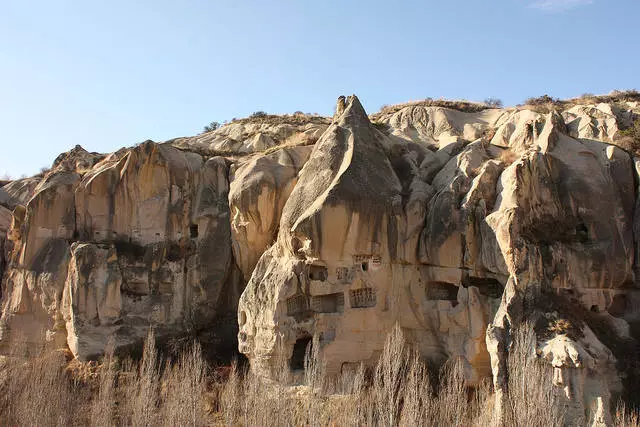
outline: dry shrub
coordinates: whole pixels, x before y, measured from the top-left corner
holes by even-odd
[[[4,425],[181,425],[274,426],[305,425],[311,426],[342,425],[414,426],[421,425],[452,426],[553,426],[562,425],[562,405],[556,394],[549,366],[537,358],[535,353],[536,335],[530,324],[513,332],[508,361],[508,390],[501,415],[494,412],[494,399],[489,382],[485,381],[472,388],[466,385],[463,360],[454,358],[445,364],[435,377],[429,366],[407,342],[400,327],[396,325],[388,336],[376,365],[368,368],[361,364],[334,377],[328,375],[320,355],[320,343],[315,336],[305,355],[305,373],[294,378],[290,372],[282,337],[277,340],[279,358],[274,361],[274,381],[260,377],[234,362],[222,376],[212,378],[196,343],[183,351],[173,363],[161,363],[156,352],[152,331],[146,340],[142,360],[138,362],[117,360],[110,345],[95,377],[93,398],[90,403],[85,395],[86,389],[73,382],[63,368],[66,362],[60,352],[30,361],[5,359],[1,371],[0,412]],[[620,404],[614,417],[616,426],[638,426],[638,413]],[[220,391],[214,415],[205,411],[208,382],[216,381]]]
[[[116,398],[115,391],[117,374],[113,352],[114,350],[114,342],[111,338],[107,345],[102,365],[99,374],[99,381],[97,394],[92,401],[91,410],[91,421],[92,425],[101,426],[110,426],[114,424]]]
[[[147,426],[156,424],[159,399],[160,383],[160,376],[158,359],[155,344],[155,338],[153,330],[150,330],[144,345],[143,355],[140,365],[134,370],[131,381],[126,385],[125,392],[125,411],[124,418],[128,425],[137,426]],[[125,369],[125,371],[130,371],[130,369]]]
[[[182,353],[176,363],[167,362],[162,381],[162,398],[161,415],[162,423],[167,426],[199,426],[205,414],[203,398],[205,391],[206,367],[200,346],[194,342],[191,347]]]
[[[233,118],[232,123],[264,123],[274,125],[284,124],[297,125],[305,125],[310,123],[315,124],[330,124],[331,119],[326,117],[320,116],[316,114],[298,114],[300,113],[277,115],[269,114],[259,111],[246,118],[237,119]]]
[[[502,100],[498,98],[493,97],[489,97],[484,100],[485,104],[492,108],[502,108],[504,104]]]
[[[242,410],[241,399],[243,392],[242,382],[245,373],[240,372],[236,361],[233,360],[230,374],[222,389],[220,400],[220,406],[224,419],[226,425],[237,425],[242,415]]]
[[[624,402],[619,402],[616,408],[616,411],[614,419],[614,425],[617,427],[636,427],[640,426],[640,413],[636,410],[631,410],[627,408]]]
[[[508,390],[507,401],[505,406],[504,421],[508,426],[530,426],[534,425],[563,426],[562,409],[553,382],[553,373],[550,365],[536,357],[536,335],[532,325],[525,324],[513,332],[513,339],[508,358]]]
[[[405,426],[427,425],[431,422],[429,415],[433,409],[433,401],[432,397],[433,393],[429,373],[425,365],[418,358],[417,353],[414,353],[410,362],[410,368],[407,376],[403,403],[400,415],[400,425]]]
[[[3,379],[0,394],[0,412],[3,425],[65,426],[81,420],[81,415],[76,412],[84,403],[84,395],[78,384],[73,383],[65,370],[66,358],[62,352],[54,352],[28,360],[17,358],[6,358],[3,370]]]
[[[374,122],[379,116],[384,115],[393,114],[399,111],[403,108],[412,106],[431,107],[439,107],[451,109],[469,113],[479,112],[496,107],[494,107],[484,103],[481,103],[464,100],[450,100],[426,98],[427,99],[391,105],[383,105],[380,111],[371,115],[370,118]]]
[[[554,98],[550,96],[547,94],[537,97],[532,97],[525,100],[525,105],[536,106],[545,105],[547,105],[552,104],[550,105],[558,104],[561,102],[558,98]]]
[[[406,343],[399,326],[396,324],[386,339],[385,345],[375,370],[375,375],[373,385],[373,395],[377,403],[376,408],[378,412],[377,420],[385,425],[396,425],[400,415],[401,405],[406,389],[406,380],[409,370],[409,352]]]
[[[506,166],[513,164],[518,158],[518,155],[509,148],[505,148],[507,149],[502,150],[498,159],[500,161]]]
[[[640,101],[640,92],[634,89],[630,89],[626,90],[614,90],[606,95],[595,95],[587,93],[582,95],[579,97],[567,100],[566,103],[575,105],[580,104],[613,103],[635,101]]]
[[[91,405],[91,423],[98,426],[115,425],[147,426],[152,425],[187,425],[192,426],[203,425],[207,416],[205,408],[207,369],[200,346],[195,342],[190,346],[186,346],[174,361],[167,361],[163,364],[159,359],[155,344],[155,335],[151,329],[145,341],[141,362],[135,362],[130,359],[119,361],[113,355],[113,344],[108,344],[103,361],[98,374],[98,386]]]
[[[542,96],[529,98],[524,101],[524,106],[529,108],[539,113],[548,113],[554,110],[564,110],[577,105],[605,103],[610,103],[614,104],[623,102],[636,101],[640,101],[640,92],[634,89],[628,90],[615,90],[607,95],[595,95],[586,93],[578,97],[564,100],[552,97],[546,94]]]
[[[440,385],[436,401],[436,407],[433,412],[440,425],[455,426],[464,426],[469,424],[472,420],[468,405],[467,389],[462,364],[459,358],[446,364],[441,371],[440,380]]]
[[[637,118],[629,128],[620,130],[615,143],[616,145],[630,153],[632,156],[639,157],[640,155],[640,118]]]

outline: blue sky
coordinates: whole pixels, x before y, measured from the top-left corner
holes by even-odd
[[[91,151],[109,152],[149,139],[160,141],[174,137],[197,134],[206,123],[245,116],[259,110],[275,113],[301,111],[330,115],[338,95],[356,93],[369,113],[383,105],[428,97],[463,98],[480,101],[493,95],[511,106],[529,97],[546,93],[558,97],[576,96],[586,92],[605,93],[617,88],[640,88],[640,56],[637,52],[637,32],[640,9],[639,0],[588,0],[314,1],[97,0],[91,1],[0,0],[0,175],[29,175],[50,164],[58,154],[79,144]]]

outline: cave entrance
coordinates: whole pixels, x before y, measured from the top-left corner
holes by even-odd
[[[304,337],[300,338],[294,343],[293,353],[290,360],[290,369],[295,371],[296,370],[304,370],[304,365],[305,356],[308,346],[309,348],[309,353],[311,353],[312,339],[309,335]]]
[[[501,282],[494,278],[484,277],[476,277],[470,276],[468,279],[468,286],[472,286],[477,287],[480,293],[481,294],[487,297],[494,298],[501,298],[503,291],[504,287]]]

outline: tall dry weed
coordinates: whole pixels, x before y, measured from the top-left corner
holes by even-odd
[[[93,399],[91,407],[91,424],[97,426],[110,426],[114,425],[116,398],[116,378],[117,374],[115,365],[114,352],[114,342],[111,338],[106,347],[101,368],[99,372],[99,379],[97,395]]]
[[[636,427],[640,426],[640,413],[636,410],[631,410],[626,406],[624,402],[619,402],[617,406],[615,415],[614,422],[615,427]]]
[[[409,354],[406,342],[401,330],[397,323],[388,336],[378,363],[375,370],[375,374],[373,384],[373,395],[375,400],[377,413],[377,419],[384,425],[397,425],[399,420],[401,409],[401,403],[404,397],[406,390],[406,380],[409,369],[408,363],[409,359]]]
[[[215,403],[218,413],[210,414],[205,409],[208,382],[214,381],[204,361],[200,347],[195,343],[171,362],[161,363],[155,348],[153,331],[147,337],[141,362],[119,361],[109,349],[94,377],[95,385],[84,388],[72,381],[65,369],[64,354],[56,353],[29,360],[22,358],[0,359],[0,417],[3,425],[83,425],[106,426],[114,425],[139,426],[163,425],[292,426],[330,426],[355,425],[402,426],[432,425],[437,426],[557,426],[563,424],[563,406],[556,393],[549,367],[535,357],[535,334],[530,326],[514,331],[508,362],[508,390],[501,415],[495,413],[494,397],[488,380],[470,388],[465,379],[465,363],[459,359],[450,360],[436,373],[407,342],[400,327],[394,326],[375,366],[355,365],[336,376],[329,375],[322,360],[321,344],[316,337],[307,349],[303,375],[291,376],[283,342],[275,343],[281,357],[275,361],[274,380],[266,379],[235,363],[227,370],[228,376],[218,378],[213,386],[220,391]],[[620,405],[614,417],[614,426],[639,426],[638,413]],[[86,397],[87,390],[94,390],[91,400]]]
[[[143,355],[139,366],[134,374],[126,384],[124,402],[125,410],[124,419],[127,424],[135,427],[156,425],[157,421],[159,397],[160,385],[160,376],[157,352],[155,346],[155,338],[153,330],[150,329],[144,345]]]
[[[532,325],[526,324],[513,331],[513,339],[508,358],[508,394],[505,407],[504,422],[510,426],[529,426],[534,425],[557,426],[563,425],[563,410],[553,383],[552,367],[535,356],[536,336]]]
[[[3,373],[4,379],[2,386],[0,404],[2,424],[7,425],[54,426],[65,426],[73,423],[76,413],[76,408],[82,404],[83,395],[80,390],[76,390],[73,383],[65,371],[66,361],[65,355],[59,351],[27,360],[18,358],[13,358],[6,360]]]
[[[200,346],[195,342],[180,355],[177,363],[172,364],[168,361],[165,368],[161,383],[162,390],[161,423],[166,426],[194,426],[203,425],[205,414],[203,398],[205,391],[206,367]]]

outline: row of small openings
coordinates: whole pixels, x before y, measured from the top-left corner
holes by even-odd
[[[362,288],[360,289],[351,290],[349,294],[350,306],[353,308],[364,308],[375,307],[376,303],[376,293],[375,289],[371,288]]]
[[[336,276],[338,281],[342,283],[348,283],[352,281],[353,280],[353,276],[352,271],[350,268],[346,267],[337,267],[336,270]]]
[[[304,313],[308,310],[308,306],[307,299],[304,294],[299,294],[287,299],[287,316],[293,316]]]
[[[328,278],[328,270],[325,266],[311,265],[309,268],[309,274],[308,272],[309,279],[319,281],[326,281]],[[338,280],[344,283],[351,281],[352,279],[351,269],[344,267],[336,267],[336,275]],[[369,265],[369,261],[364,261],[359,263],[360,270],[364,272],[368,271]]]
[[[344,311],[344,294],[341,292],[332,294],[312,296],[310,300],[310,308],[309,301],[304,294],[299,294],[287,299],[287,316],[294,316],[306,313],[310,310],[317,313],[339,313]],[[375,307],[377,301],[375,288],[362,288],[349,291],[349,300],[351,308],[366,308]]]
[[[323,295],[313,296],[311,299],[311,307],[312,311],[319,313],[335,313],[344,311],[344,294],[342,292],[338,293]]]
[[[198,236],[198,225],[196,224],[190,224],[189,229],[191,239],[192,238],[197,238]],[[111,234],[115,234],[114,232],[108,231],[104,233],[106,234],[108,238]],[[98,231],[93,232],[96,236],[100,236],[102,232]],[[160,237],[162,233],[156,231],[155,235]],[[131,240],[130,236],[128,240]]]

